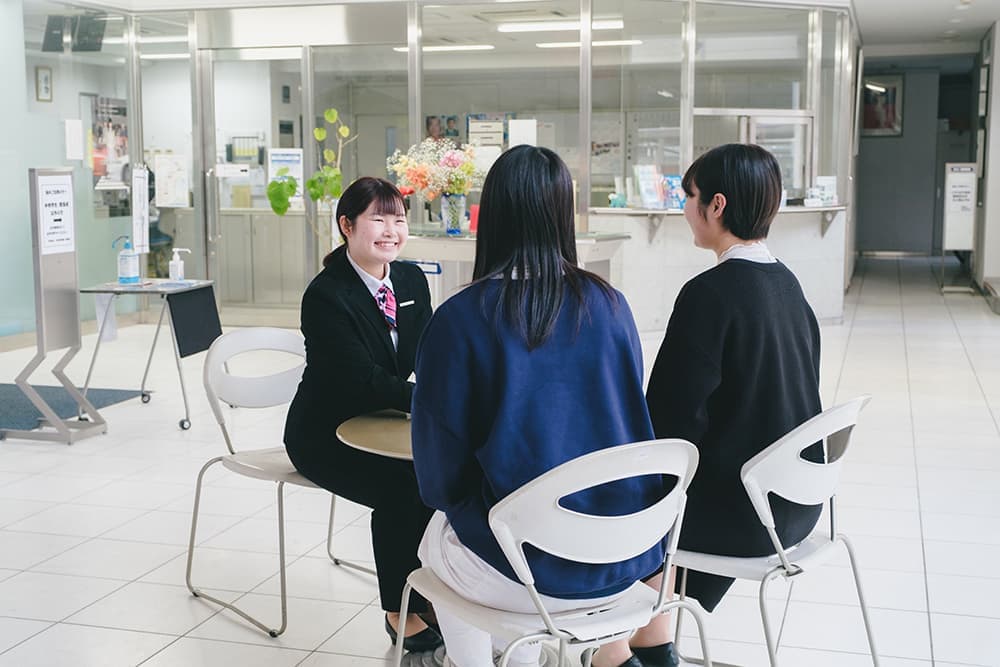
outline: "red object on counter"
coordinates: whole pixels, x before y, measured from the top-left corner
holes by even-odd
[[[471,204],[469,207],[470,221],[470,225],[469,227],[470,233],[476,233],[478,226],[478,220],[480,204]]]

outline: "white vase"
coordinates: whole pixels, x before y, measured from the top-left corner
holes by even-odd
[[[448,235],[459,235],[463,233],[462,226],[465,218],[466,202],[466,195],[462,194],[448,194],[446,193],[441,195],[441,214],[442,222]]]

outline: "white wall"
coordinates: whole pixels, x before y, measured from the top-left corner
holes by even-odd
[[[1000,70],[997,54],[994,50],[990,72],[988,110],[984,159],[984,173],[981,181],[983,206],[979,211],[974,265],[976,282],[981,286],[985,279],[1000,277],[1000,110]],[[992,42],[996,45],[996,39],[1000,34],[1000,20],[992,27]]]
[[[270,147],[272,121],[270,99],[270,70],[268,61],[240,61],[236,62],[219,62],[215,64],[215,102],[217,151],[224,155],[225,145],[235,136],[263,135],[262,144]]]

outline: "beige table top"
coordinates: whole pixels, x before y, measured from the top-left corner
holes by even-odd
[[[410,421],[405,413],[393,410],[386,410],[352,418],[342,423],[336,430],[337,437],[347,445],[366,452],[398,459],[412,460]]]

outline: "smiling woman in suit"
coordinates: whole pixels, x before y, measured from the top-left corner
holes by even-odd
[[[386,630],[395,644],[402,590],[408,573],[420,566],[416,550],[432,512],[421,502],[412,463],[363,452],[340,442],[334,434],[338,425],[354,416],[388,408],[409,412],[414,384],[407,380],[414,368],[416,344],[431,315],[429,288],[422,271],[412,264],[395,261],[409,234],[402,196],[392,182],[364,176],[353,183],[342,195],[335,214],[344,243],[324,258],[324,268],[306,288],[301,307],[301,326],[305,339],[307,361],[303,377],[288,413],[283,440],[296,469],[314,483],[342,497],[372,508],[371,529],[382,608],[386,611]],[[442,643],[439,634],[414,613],[407,618],[404,646],[409,651],[430,651]],[[427,610],[427,602],[415,595],[408,609],[419,613]]]

